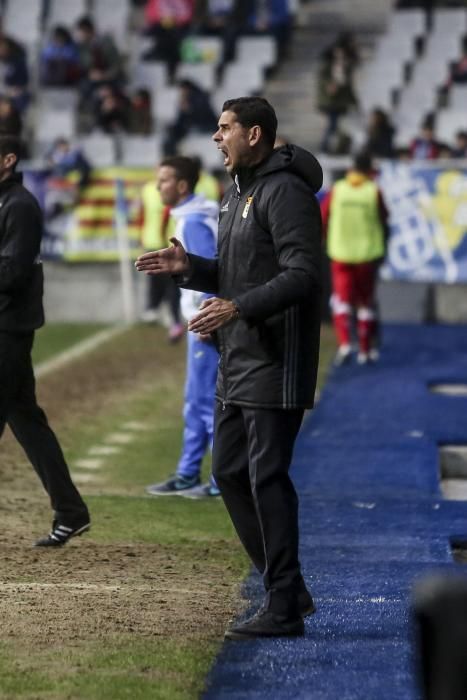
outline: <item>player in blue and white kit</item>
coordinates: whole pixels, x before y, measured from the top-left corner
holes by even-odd
[[[181,495],[193,498],[220,496],[219,491],[212,476],[207,484],[202,485],[200,478],[201,464],[207,448],[212,448],[213,431],[214,397],[219,356],[212,340],[200,338],[197,334],[188,331],[187,342],[187,368],[185,388],[184,418],[185,422],[182,451],[175,474],[163,482],[149,486],[145,490],[152,496]],[[202,196],[193,193],[199,174],[198,164],[189,158],[180,155],[165,159],[160,165],[158,175],[158,187],[163,203],[171,207],[171,215],[177,223],[174,235],[189,253],[210,258],[215,258],[217,247],[218,205]],[[184,317],[188,320],[198,312],[201,302],[210,295],[200,292],[182,289],[181,306]]]

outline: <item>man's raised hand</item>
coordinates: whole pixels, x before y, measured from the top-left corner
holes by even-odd
[[[170,239],[172,246],[160,250],[146,253],[137,258],[135,263],[136,269],[150,275],[163,273],[167,273],[173,275],[183,275],[189,272],[189,261],[185,250],[179,240],[174,237]]]

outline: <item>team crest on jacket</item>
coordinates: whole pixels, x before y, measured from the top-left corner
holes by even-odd
[[[251,196],[247,198],[245,206],[242,214],[242,218],[246,219],[247,218],[250,207],[253,200],[253,196]]]

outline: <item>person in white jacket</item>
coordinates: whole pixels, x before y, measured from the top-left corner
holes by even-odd
[[[180,495],[195,498],[220,496],[220,492],[212,476],[207,484],[201,484],[201,463],[207,449],[212,447],[214,412],[214,399],[218,362],[218,353],[211,339],[203,338],[192,332],[187,333],[187,368],[185,388],[184,419],[185,423],[182,450],[175,474],[163,482],[148,486],[146,492],[154,496]],[[163,203],[171,207],[171,215],[177,222],[174,234],[188,252],[205,257],[212,258],[216,257],[218,218],[219,209],[216,203],[194,193],[199,174],[199,164],[192,159],[180,155],[164,159],[158,169],[158,187]],[[202,301],[210,295],[183,288],[181,296],[182,315],[188,320],[198,312]]]

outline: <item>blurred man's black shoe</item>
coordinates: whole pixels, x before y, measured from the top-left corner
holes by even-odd
[[[56,547],[63,546],[67,541],[73,537],[82,535],[83,534],[90,529],[91,525],[89,521],[73,527],[67,526],[54,521],[52,525],[52,529],[49,534],[37,540],[34,544],[34,546],[47,547]]]

